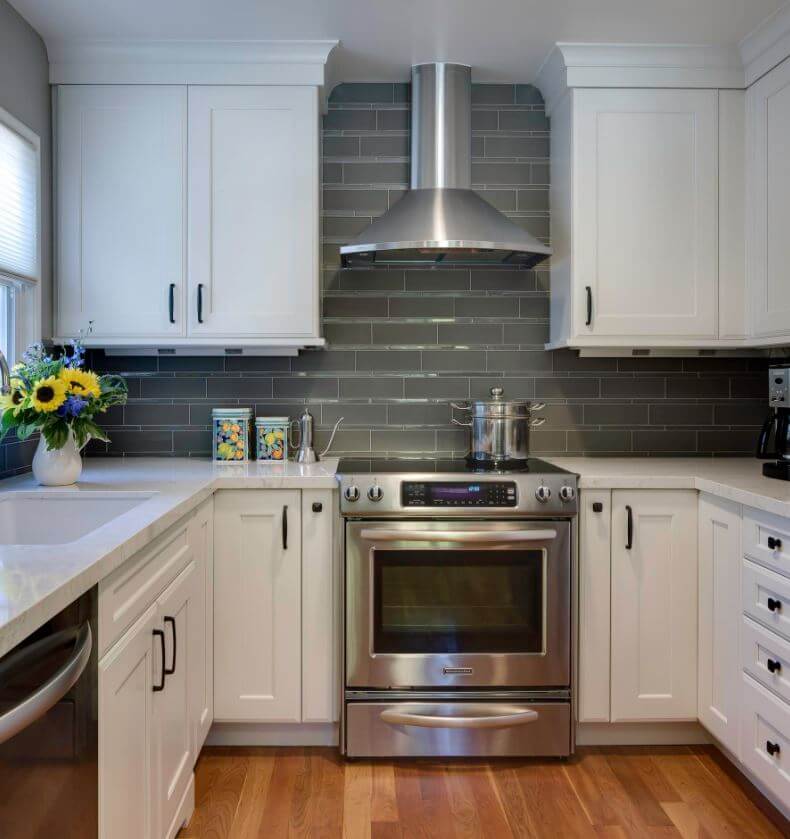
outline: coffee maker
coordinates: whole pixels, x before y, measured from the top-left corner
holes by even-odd
[[[783,480],[790,480],[790,367],[771,367],[769,371],[769,405],[771,410],[760,432],[757,449],[757,457],[761,459],[769,459],[773,462],[763,464],[763,475]],[[769,445],[773,439],[773,446]]]

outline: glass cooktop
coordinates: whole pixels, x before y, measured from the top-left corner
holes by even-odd
[[[477,474],[485,473],[492,474],[568,474],[568,471],[538,458],[529,458],[523,465],[513,466],[505,465],[499,466],[479,464],[471,464],[465,459],[358,458],[341,458],[337,470],[338,474],[381,473],[400,473],[405,474],[428,473]]]

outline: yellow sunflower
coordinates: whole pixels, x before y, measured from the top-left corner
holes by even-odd
[[[32,407],[39,412],[48,413],[56,410],[65,401],[66,395],[66,384],[60,379],[54,376],[37,381],[34,386],[31,395]]]
[[[11,410],[16,415],[23,409],[26,393],[22,387],[20,380],[12,378],[11,382],[12,386],[10,393],[0,396],[0,415],[6,411]]]
[[[74,368],[64,368],[58,376],[63,383],[68,391],[78,396],[99,398],[101,390],[98,377],[95,373]]]

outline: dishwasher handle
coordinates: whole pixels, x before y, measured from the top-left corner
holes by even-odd
[[[52,650],[73,639],[74,643],[74,651],[52,677],[11,709],[0,715],[0,744],[5,742],[42,717],[59,701],[63,698],[79,679],[87,666],[92,652],[93,640],[90,626],[87,622],[80,627],[65,630],[22,649],[17,656],[12,656],[1,668],[0,675]]]
[[[464,530],[404,530],[377,528],[370,528],[361,530],[360,536],[364,541],[381,542],[408,541],[431,542],[439,541],[444,542],[486,544],[519,543],[554,540],[558,535],[555,529],[511,530],[484,530],[480,531]]]

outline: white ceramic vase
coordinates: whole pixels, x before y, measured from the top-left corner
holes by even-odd
[[[45,486],[62,486],[74,484],[79,478],[83,467],[82,458],[76,444],[73,433],[69,433],[67,440],[63,447],[59,449],[48,449],[43,435],[41,435],[32,463],[33,474],[38,483]]]

